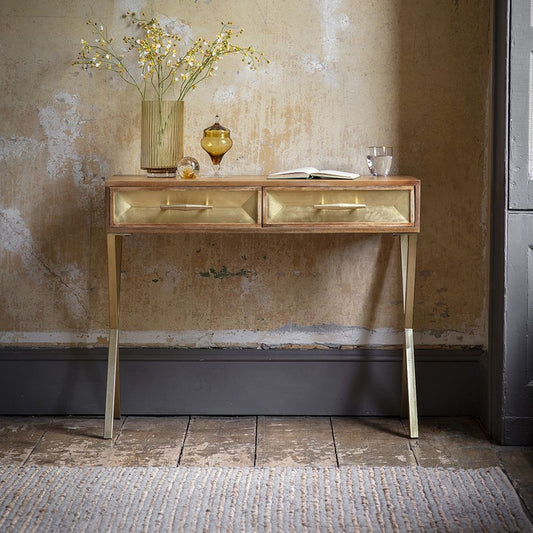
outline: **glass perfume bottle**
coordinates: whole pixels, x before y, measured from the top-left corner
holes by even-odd
[[[230,130],[219,123],[219,117],[217,114],[215,118],[215,123],[211,126],[203,130],[203,136],[201,140],[201,146],[209,155],[214,166],[215,176],[220,176],[220,165],[224,155],[232,146],[233,142],[230,136]]]

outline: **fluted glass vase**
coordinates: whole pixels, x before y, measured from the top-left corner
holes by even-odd
[[[147,177],[175,177],[178,163],[183,156],[183,135],[184,101],[142,100],[141,127],[141,168],[147,171]]]

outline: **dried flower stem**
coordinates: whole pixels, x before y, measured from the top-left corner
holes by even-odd
[[[127,12],[124,16],[142,32],[142,36],[128,36],[122,37],[128,52],[133,51],[137,54],[137,60],[140,71],[137,77],[132,74],[125,63],[125,56],[116,51],[104,25],[88,21],[96,38],[94,44],[81,40],[82,48],[73,64],[80,65],[85,69],[91,68],[104,69],[116,73],[127,83],[136,87],[143,100],[147,98],[148,88],[160,102],[171,87],[177,85],[178,100],[183,100],[187,94],[208,77],[212,77],[217,69],[218,60],[227,55],[240,55],[251,70],[255,70],[257,64],[265,59],[263,54],[250,47],[245,48],[234,45],[230,42],[232,38],[240,36],[242,29],[235,33],[230,23],[222,23],[222,27],[215,40],[211,42],[201,38],[196,40],[190,48],[180,55],[182,38],[165,30],[156,18],[146,19],[143,13],[139,16],[135,13]]]

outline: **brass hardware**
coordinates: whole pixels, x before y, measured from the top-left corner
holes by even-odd
[[[107,234],[107,241],[108,267],[108,277],[109,299],[108,297],[110,330],[109,337],[107,381],[104,438],[111,438],[113,427],[113,417],[120,418],[119,372],[118,359],[119,337],[120,278],[122,255],[122,249],[123,235]]]
[[[359,209],[362,208],[366,208],[366,204],[360,204],[354,203],[356,204],[344,203],[333,203],[331,204],[316,204],[312,206],[316,209],[333,210]]]
[[[400,189],[365,189],[357,190],[353,188],[341,187],[322,190],[310,186],[306,188],[281,188],[269,187],[266,191],[266,218],[265,222],[269,225],[282,225],[289,224],[293,225],[316,224],[345,224],[353,226],[363,226],[369,224],[396,225],[400,226],[412,224],[415,215],[411,207],[411,192],[408,188]]]
[[[111,223],[116,228],[144,225],[211,224],[209,225],[234,224],[256,225],[260,223],[260,213],[259,204],[261,191],[257,188],[193,186],[181,187],[172,187],[162,190],[147,186],[145,187],[123,187],[111,191],[112,210],[111,215]]]
[[[160,205],[160,210],[198,210],[213,209],[213,205],[197,204],[164,204]]]
[[[401,234],[400,239],[401,262],[402,272],[402,286],[404,317],[404,331],[405,339],[403,351],[402,394],[402,415],[407,414],[409,421],[409,433],[411,438],[418,438],[418,420],[415,369],[413,326],[414,293],[416,258],[417,238],[417,234]]]

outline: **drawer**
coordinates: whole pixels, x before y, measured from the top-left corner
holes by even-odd
[[[347,230],[359,227],[363,230],[368,227],[398,228],[414,225],[415,220],[414,197],[414,188],[409,186],[403,188],[392,188],[368,189],[351,187],[329,189],[308,187],[304,188],[264,188],[264,224],[271,226],[279,225],[334,226],[346,226]]]
[[[145,188],[116,187],[109,190],[109,227],[133,226],[149,228],[153,226],[158,228],[168,226],[206,226],[237,227],[259,226],[261,219],[261,196],[259,187],[182,187],[158,189]]]

